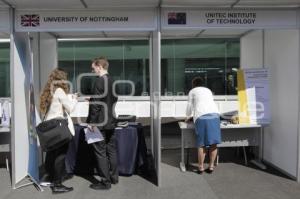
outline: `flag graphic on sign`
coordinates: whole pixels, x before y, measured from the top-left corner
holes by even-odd
[[[21,15],[21,25],[24,27],[35,27],[40,25],[40,19],[39,15]]]

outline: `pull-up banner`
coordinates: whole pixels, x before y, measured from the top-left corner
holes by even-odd
[[[237,72],[238,78],[238,88],[239,110],[239,122],[242,124],[259,124],[263,125],[270,124],[271,120],[270,109],[269,84],[269,73],[268,69],[264,68],[260,68],[256,69],[242,69]]]
[[[192,10],[172,9],[163,9],[162,12],[162,28],[165,29],[192,28],[196,29],[211,28],[218,28],[222,27],[231,28],[293,28],[298,28],[297,17],[297,10],[235,10],[198,10],[190,9]]]
[[[2,31],[9,32],[10,30],[10,24],[9,15],[9,11],[7,10],[0,10],[0,31]]]
[[[91,11],[89,12],[75,11],[17,11],[15,19],[15,28],[17,32],[27,31],[32,32],[37,31],[41,32],[45,31],[49,32],[54,31],[124,31],[128,30],[147,31],[155,30],[157,26],[156,13],[155,9],[146,9],[148,10],[139,9],[138,11],[132,10],[116,10],[112,12],[110,11]]]

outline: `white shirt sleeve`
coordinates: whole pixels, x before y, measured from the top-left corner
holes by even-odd
[[[186,112],[186,116],[188,117],[192,116],[193,104],[193,96],[192,92],[189,92],[187,105]]]
[[[71,113],[75,107],[76,103],[77,105],[77,100],[75,99],[70,99],[64,91],[64,90],[60,88],[56,88],[58,89],[56,90],[58,98],[62,105],[68,113]]]

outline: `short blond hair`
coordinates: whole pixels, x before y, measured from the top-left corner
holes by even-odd
[[[98,57],[100,58],[96,58],[92,60],[92,63],[96,65],[96,66],[100,66],[100,65],[104,68],[102,69],[108,70],[109,66],[109,63],[106,57]]]

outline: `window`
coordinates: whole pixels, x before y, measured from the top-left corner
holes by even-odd
[[[77,91],[76,79],[80,74],[91,72],[91,60],[97,57],[104,56],[109,60],[109,73],[113,78],[115,80],[131,80],[135,87],[134,96],[149,95],[149,46],[147,40],[126,40],[124,41],[85,41],[59,42],[58,47],[58,55],[59,67],[67,71],[69,75],[69,79],[73,84],[75,91]],[[92,85],[93,78],[86,77],[82,79],[81,86],[81,92],[85,94],[90,94]],[[116,90],[118,95],[128,95],[133,92],[131,86],[127,83],[119,83]]]
[[[240,44],[239,39],[224,39],[203,38],[199,39],[164,39],[161,43],[161,87],[162,95],[168,96],[187,95],[191,87],[191,82],[194,77],[199,76],[204,78],[206,86],[212,90],[215,95],[236,95],[237,80],[236,79],[240,61]],[[104,56],[108,58],[110,66],[109,71],[114,80],[130,80],[135,86],[134,96],[149,96],[150,85],[149,66],[149,47],[148,40],[118,40],[116,41],[67,41],[58,43],[58,50],[59,66],[68,72],[69,76],[69,80],[73,83],[74,88],[78,93],[76,82],[79,74],[91,72],[91,60],[100,56]],[[81,91],[85,94],[90,94],[91,92],[93,78],[89,77],[84,77],[81,82]],[[120,95],[128,95],[132,92],[130,84],[126,83],[119,83],[117,87],[117,93]]]
[[[10,44],[6,42],[4,43],[0,42],[0,97],[10,97],[10,57]]]
[[[239,39],[212,39],[202,38],[200,39],[170,39],[162,40],[161,49],[161,87],[162,95],[187,95],[187,94],[191,88],[191,82],[194,77],[199,76],[203,78],[207,87],[211,89],[215,95],[236,95],[236,81],[237,69],[239,68],[240,58]]]

